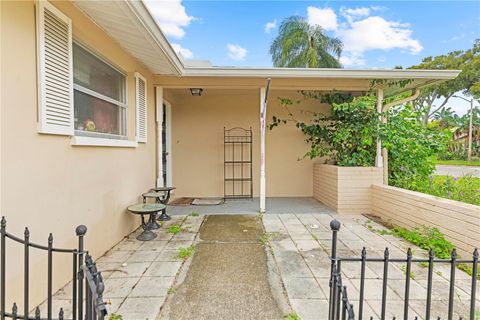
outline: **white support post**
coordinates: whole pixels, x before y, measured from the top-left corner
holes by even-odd
[[[266,120],[266,106],[265,102],[266,90],[265,88],[260,88],[260,213],[265,213],[266,209],[266,188],[265,165],[265,142]]]
[[[380,138],[378,138],[376,144],[376,151],[375,166],[380,168],[383,167],[382,146],[382,144]],[[381,118],[380,114],[382,113],[383,105],[383,89],[378,88],[377,90],[377,94],[376,95],[377,99],[376,103],[377,111],[379,115],[381,121]]]
[[[162,132],[163,108],[163,88],[159,86],[155,87],[156,91],[156,170],[156,187],[164,187],[163,174],[163,166],[162,157],[163,153]]]

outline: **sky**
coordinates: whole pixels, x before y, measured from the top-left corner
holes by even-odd
[[[320,25],[328,35],[339,38],[344,45],[341,61],[345,68],[392,68],[396,66],[408,67],[420,63],[423,58],[447,53],[454,50],[464,50],[472,47],[474,39],[480,38],[480,1],[217,1],[145,0],[152,14],[175,50],[187,59],[209,60],[216,66],[272,67],[272,63],[269,48],[272,41],[277,35],[279,26],[285,18],[295,15],[304,17],[311,25]],[[450,105],[460,114],[467,112],[470,104],[460,99],[454,99]]]

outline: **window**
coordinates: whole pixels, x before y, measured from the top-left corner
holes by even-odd
[[[74,89],[74,119],[75,133],[79,135],[87,135],[104,137],[109,138],[126,138],[126,76],[115,68],[104,61],[77,43],[73,43],[73,67]]]

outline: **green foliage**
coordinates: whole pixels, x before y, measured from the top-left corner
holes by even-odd
[[[418,65],[411,67],[411,69],[440,69],[461,70],[461,73],[454,79],[429,86],[423,89],[420,96],[414,102],[414,106],[422,115],[422,124],[427,125],[428,121],[444,107],[452,96],[461,91],[468,96],[472,96],[479,100],[480,96],[480,39],[477,39],[471,49],[454,51],[447,54],[434,57],[427,57]],[[434,102],[438,103],[434,107]]]
[[[284,317],[285,319],[286,320],[301,320],[300,316],[297,316],[299,315],[295,312],[291,312],[293,313],[290,313]]]
[[[427,226],[418,227],[412,230],[397,226],[394,226],[392,230],[393,235],[404,239],[413,244],[423,249],[427,250],[432,249],[434,252],[436,257],[443,259],[449,259],[451,256],[451,252],[454,248],[454,245],[446,239],[442,233],[436,228],[432,228]]]
[[[419,182],[427,180],[429,176],[433,173],[435,168],[432,160],[434,155],[445,151],[448,138],[448,133],[442,130],[431,129],[423,126],[419,120],[419,112],[413,109],[412,105],[408,105],[403,107],[393,108],[387,112],[387,123],[382,126],[381,135],[381,139],[384,147],[388,150],[389,172],[389,184],[399,187],[409,189],[415,189]]]
[[[305,18],[297,16],[293,16],[283,20],[279,28],[279,34],[273,41],[270,48],[270,53],[272,56],[272,60],[275,67],[320,68],[339,68],[340,64],[338,60],[342,51],[343,44],[338,38],[330,37],[325,32],[319,25],[310,25]]]
[[[192,212],[191,215],[193,217],[198,217],[200,214],[197,212]]]
[[[333,95],[329,94],[328,96],[322,95],[314,96],[321,101],[325,99],[334,100],[342,103],[332,103],[331,114],[314,113],[312,121],[308,123],[296,121],[293,117],[292,113],[288,110],[288,106],[293,104],[292,100],[284,99],[280,100],[287,109],[290,117],[288,120],[273,117],[272,122],[269,127],[271,129],[281,124],[285,124],[289,121],[295,121],[296,125],[306,137],[306,141],[310,146],[310,150],[303,156],[309,158],[326,157],[330,160],[341,166],[370,166],[374,164],[375,144],[375,137],[378,136],[379,123],[374,106],[374,98],[370,96],[366,96],[354,98],[350,96]],[[311,95],[306,97],[310,99]]]
[[[111,320],[123,320],[123,317],[121,315],[114,313],[110,314],[110,315],[108,319]]]
[[[178,253],[178,257],[185,260],[186,259],[190,257],[194,254],[195,250],[196,249],[194,245],[192,245],[188,247],[183,247],[179,248]]]
[[[463,263],[457,265],[457,268],[463,271],[469,275],[472,276],[473,272],[473,269],[471,265]],[[480,270],[477,270],[477,273],[476,278],[480,280]]]
[[[449,176],[430,176],[424,180],[418,181],[412,189],[412,190],[429,194],[436,196],[468,203],[476,205],[480,205],[480,178],[468,176],[469,175],[458,178]]]
[[[181,229],[179,225],[173,225],[168,228],[168,232],[173,234],[177,234],[181,232]]]

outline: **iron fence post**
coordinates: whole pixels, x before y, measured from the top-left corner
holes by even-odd
[[[472,279],[470,303],[470,320],[474,320],[475,316],[475,311],[476,291],[476,285],[478,269],[478,265],[479,253],[477,248],[476,248],[473,253],[472,272]]]
[[[410,284],[411,268],[412,252],[411,248],[408,248],[407,253],[406,277],[405,286],[404,308],[404,320],[408,320],[409,297],[410,289]]]
[[[1,259],[0,264],[1,270],[0,283],[1,281],[0,304],[1,320],[5,320],[5,316],[6,308],[5,310],[6,283],[5,279],[6,269],[6,244],[5,246],[6,240],[6,220],[3,216],[0,223],[1,239]]]
[[[50,233],[48,240],[48,267],[47,276],[48,280],[47,287],[47,317],[48,319],[52,319],[52,301],[53,291],[52,287],[53,277],[53,261],[52,257],[53,251],[53,235]]]
[[[29,243],[30,233],[28,228],[25,228],[24,235],[24,320],[28,320],[29,306]]]
[[[78,294],[77,298],[78,300],[77,305],[78,311],[77,315],[79,320],[83,320],[83,283],[84,275],[83,271],[84,257],[84,237],[87,231],[87,226],[81,225],[76,228],[76,234],[78,237],[78,276],[77,280],[78,286]]]
[[[334,272],[336,268],[337,248],[337,240],[338,232],[340,229],[341,225],[339,221],[335,219],[330,222],[330,227],[332,231],[332,235],[331,258],[331,272],[329,285],[330,287],[329,312],[329,319],[332,320],[334,319],[334,302],[335,296],[336,284],[334,280],[335,277]]]
[[[389,254],[389,250],[387,246],[384,252],[384,266],[383,275],[382,296],[381,316],[381,320],[385,320],[386,308],[387,289],[388,273]]]
[[[449,295],[448,312],[448,320],[452,320],[453,318],[453,310],[455,283],[455,275],[456,263],[457,255],[455,247],[452,251],[451,256],[451,260],[450,281]]]
[[[430,320],[431,306],[432,287],[433,285],[432,278],[433,280],[433,265],[434,253],[433,249],[430,249],[429,252],[428,272],[427,289],[426,310],[426,315],[425,320]]]
[[[363,316],[363,312],[364,294],[365,279],[366,259],[367,254],[365,246],[362,250],[361,253],[361,269],[360,288],[359,305],[359,309],[358,320],[362,320]]]

